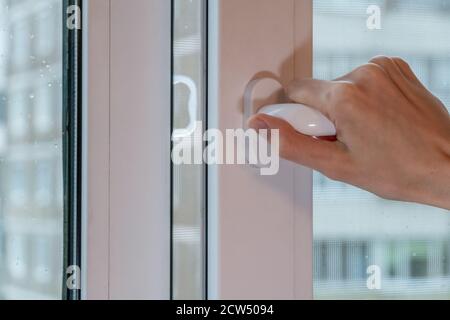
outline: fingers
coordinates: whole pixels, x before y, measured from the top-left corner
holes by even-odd
[[[351,99],[357,97],[359,87],[364,91],[379,87],[386,87],[392,86],[392,82],[402,92],[405,97],[412,101],[420,99],[423,91],[424,87],[406,62],[399,58],[391,58],[383,56],[377,56],[368,63],[357,68],[348,74],[333,81],[329,81],[310,79],[298,80],[291,83],[287,90],[289,98],[295,102],[305,104],[318,110],[335,123],[339,107],[345,104]]]
[[[372,63],[368,63],[360,66],[355,69],[349,73],[335,80],[338,81],[349,81],[360,86],[364,86],[370,83],[370,81],[384,82],[385,80],[389,80],[389,76],[382,67],[376,64]]]
[[[370,62],[382,67],[392,80],[407,98],[415,98],[415,89],[416,89],[410,79],[411,77],[412,71],[409,71],[403,66],[407,75],[403,73],[401,67],[400,69],[400,64],[398,64],[391,58],[384,56],[378,56],[370,60]],[[414,84],[416,84],[416,80],[414,80]]]
[[[383,56],[379,56],[372,59],[372,62],[377,64],[383,68],[404,95],[412,104],[419,108],[423,108],[426,103],[418,103],[421,101],[426,101],[431,98],[440,104],[443,110],[446,110],[445,106],[423,85],[406,62],[400,58],[395,57],[391,58]]]
[[[316,109],[331,119],[332,119],[332,111],[331,113],[328,97],[333,87],[333,82],[329,81],[310,79],[305,79],[301,80],[297,80],[291,83],[288,88],[287,92],[289,97],[292,101],[306,105]]]
[[[395,63],[406,78],[410,81],[422,87],[424,87],[423,85],[409,65],[409,64],[402,59],[398,57],[393,57],[392,59],[394,63]]]
[[[257,115],[249,120],[249,127],[256,130],[267,129],[279,129],[280,137],[280,157],[311,168],[324,173],[330,177],[338,180],[344,166],[348,165],[348,161],[345,161],[346,155],[345,147],[342,143],[335,141],[329,141],[319,140],[312,137],[306,136],[299,133],[288,123],[280,119],[265,115]]]

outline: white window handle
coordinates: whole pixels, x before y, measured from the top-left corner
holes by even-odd
[[[264,77],[254,78],[247,86],[244,95],[244,128],[246,128],[247,122],[250,117],[257,113],[265,114],[285,120],[295,128],[299,132],[305,135],[317,137],[332,137],[336,135],[336,129],[333,123],[321,113],[310,107],[302,104],[294,103],[290,103],[288,99],[283,85],[279,79],[273,75]],[[264,101],[258,101],[259,93],[267,90],[271,93],[279,92],[278,96],[270,98],[277,100],[264,104]]]

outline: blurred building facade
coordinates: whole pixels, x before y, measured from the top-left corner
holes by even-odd
[[[314,265],[315,298],[356,298],[360,299],[385,298],[425,298],[450,299],[450,212],[422,206],[381,200],[373,195],[341,183],[333,182],[316,173],[314,191],[314,232],[315,236]],[[421,1],[413,0],[358,1],[342,0],[314,0],[314,76],[322,79],[335,79],[379,54],[401,56],[409,62],[422,81],[450,108],[450,0]],[[368,30],[366,23],[368,16],[365,11],[371,5],[378,5],[381,10],[381,30]],[[382,290],[368,290],[366,283],[368,277],[367,268],[373,265],[380,266]]]
[[[0,299],[56,299],[61,297],[62,284],[63,240],[63,203],[61,127],[62,107],[62,0],[0,0],[0,7],[0,264]]]

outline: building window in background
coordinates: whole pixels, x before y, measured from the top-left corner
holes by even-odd
[[[424,206],[382,200],[367,192],[338,182],[334,182],[319,174],[315,174],[314,189],[314,270],[315,298],[346,299],[450,299],[449,243],[450,217],[445,211]],[[331,80],[343,75],[377,55],[399,56],[408,61],[423,83],[450,108],[450,0],[432,1],[402,0],[342,1],[314,0],[314,77]],[[366,25],[367,16],[366,9],[371,5],[377,5],[381,8],[382,30],[369,30]],[[381,290],[368,290],[366,282],[368,276],[367,269],[374,265],[381,268]]]
[[[0,299],[62,299],[63,243],[63,199],[62,136],[61,120],[62,110],[62,4],[62,0],[9,0],[0,0]]]

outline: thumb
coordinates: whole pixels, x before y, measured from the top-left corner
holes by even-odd
[[[342,158],[345,154],[340,142],[325,141],[316,139],[299,133],[287,122],[278,118],[262,114],[251,117],[248,122],[249,128],[259,131],[264,129],[269,130],[279,130],[280,144],[280,157],[325,173],[333,169],[343,161]]]

